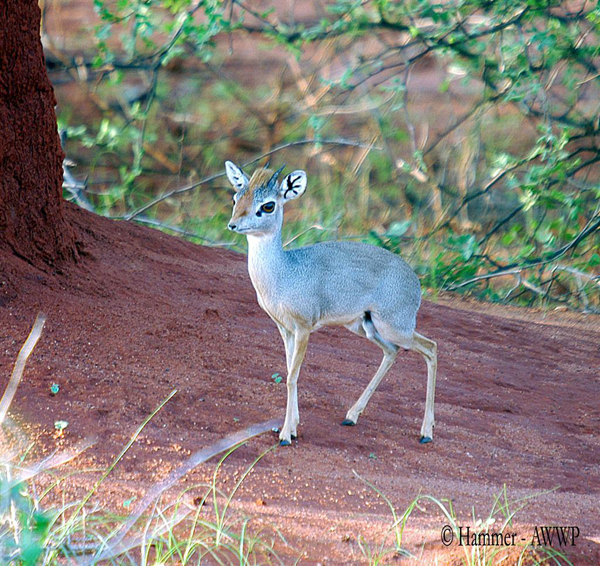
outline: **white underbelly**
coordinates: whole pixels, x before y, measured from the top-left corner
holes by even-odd
[[[328,326],[346,326],[351,324],[361,317],[364,313],[360,312],[360,313],[347,314],[342,316],[337,316],[325,318],[317,321],[313,328],[316,330],[323,327]]]

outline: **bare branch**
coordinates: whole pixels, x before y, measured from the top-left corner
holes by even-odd
[[[600,229],[600,216],[596,216],[591,219],[583,230],[570,242],[561,248],[552,252],[544,257],[540,257],[521,263],[514,263],[496,271],[472,278],[459,284],[446,287],[445,290],[451,291],[476,282],[502,276],[519,274],[523,270],[528,269],[554,261],[576,247],[581,241],[591,234]]]
[[[132,221],[153,226],[158,228],[165,229],[190,238],[194,238],[203,241],[206,245],[216,247],[240,247],[234,242],[216,242],[210,239],[192,232],[149,218],[140,216],[136,216]]]
[[[160,196],[149,203],[132,212],[121,217],[113,217],[116,218],[121,218],[125,220],[131,220],[163,201],[173,196],[193,190],[214,180],[224,176],[225,171],[212,175],[188,186],[173,190]],[[244,168],[264,158],[282,150],[292,147],[311,144],[347,146],[356,147],[372,147],[372,145],[363,143],[340,139],[326,140],[301,140],[281,145],[243,164]],[[379,150],[382,148],[373,148]]]

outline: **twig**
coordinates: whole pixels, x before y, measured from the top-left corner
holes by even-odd
[[[16,483],[25,482],[34,477],[50,469],[58,467],[76,458],[83,452],[95,444],[96,439],[92,437],[82,440],[75,445],[58,453],[54,453],[41,461],[31,465],[26,468],[21,469],[15,480]]]
[[[3,423],[24,371],[26,363],[41,335],[46,319],[44,314],[39,313],[37,316],[31,331],[20,351],[8,384],[0,402],[0,424]]]
[[[554,270],[564,271],[572,274],[578,277],[587,279],[592,282],[599,286],[600,286],[600,275],[591,275],[582,271],[566,266],[560,265],[554,266]]]
[[[452,219],[457,216],[462,209],[471,201],[481,196],[486,194],[506,175],[527,161],[526,159],[523,159],[506,167],[494,175],[486,184],[483,188],[468,195],[463,199],[460,205],[452,212],[447,220],[438,223],[428,235],[429,236],[441,230],[450,225]]]
[[[514,286],[506,293],[504,297],[504,301],[507,301],[511,294],[520,286],[522,282],[521,273],[519,272],[516,276],[516,280],[517,280]]]
[[[549,295],[549,289],[545,291],[540,287],[528,280],[522,277],[522,271],[527,268],[522,269],[514,270],[508,270],[479,276],[471,279],[458,285],[446,288],[445,290],[452,291],[469,284],[475,282],[503,276],[515,276],[517,280],[516,285],[511,288],[504,297],[505,301],[519,286],[523,286],[527,290],[545,298],[561,303],[567,302],[565,300],[560,298]],[[519,293],[516,298],[523,293]]]
[[[600,216],[594,216],[571,242],[549,254],[544,258],[539,257],[521,264],[515,263],[504,267],[500,270],[472,278],[457,285],[453,285],[444,289],[445,290],[452,291],[472,283],[501,276],[518,274],[523,270],[528,269],[551,262],[562,256],[570,250],[575,248],[583,239],[596,231],[600,228]]]
[[[166,224],[150,218],[137,216],[134,220],[136,222],[153,226],[171,231],[191,238],[195,238],[207,243],[207,245],[217,247],[239,247],[237,243],[233,242],[216,242],[210,239],[177,227]]]
[[[521,204],[514,210],[509,214],[497,223],[492,230],[485,235],[478,243],[479,246],[481,246],[486,242],[503,226],[507,223],[523,209],[525,205]]]
[[[599,77],[600,77],[600,73],[596,73],[596,74],[583,80],[579,82],[578,82],[576,86],[580,86],[596,79]]]
[[[477,113],[482,107],[489,103],[493,103],[497,100],[501,98],[501,94],[496,94],[488,98],[484,98],[477,102],[470,110],[466,112],[437,136],[435,140],[423,151],[423,155],[425,156],[432,152],[439,144],[442,141],[455,130]]]
[[[521,272],[523,268],[517,269],[508,269],[482,275],[475,277],[456,285],[453,285],[444,289],[448,291],[452,291],[473,283],[494,278],[499,277],[510,275],[516,275],[520,276]]]
[[[309,227],[298,234],[289,240],[284,243],[283,246],[286,247],[288,246],[298,238],[305,234],[311,230],[315,229],[321,231],[330,231],[334,229],[328,228],[324,228],[323,226],[316,224],[314,224]]]

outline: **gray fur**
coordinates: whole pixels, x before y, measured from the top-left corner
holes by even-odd
[[[282,443],[288,443],[295,434],[298,421],[296,382],[310,332],[327,325],[342,325],[379,345],[385,354],[380,368],[367,389],[348,413],[346,422],[354,424],[377,386],[393,362],[399,347],[415,349],[424,355],[428,366],[428,388],[426,410],[421,439],[431,440],[433,428],[433,400],[437,359],[435,343],[415,332],[416,317],[421,301],[420,281],[408,264],[397,255],[376,246],[354,242],[327,242],[288,251],[283,250],[281,236],[284,203],[303,194],[306,187],[306,174],[302,171],[294,171],[279,184],[271,182],[253,188],[244,173],[231,162],[227,162],[227,175],[237,191],[230,228],[248,237],[248,269],[260,305],[276,323],[284,339],[288,368],[288,406],[285,423],[280,436]],[[266,214],[261,207],[267,203],[275,203],[274,211]]]

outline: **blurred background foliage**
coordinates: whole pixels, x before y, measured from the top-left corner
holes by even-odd
[[[231,190],[222,172],[225,158],[251,169],[270,160],[273,165],[307,169],[310,190],[287,210],[284,237],[291,247],[324,240],[352,238],[376,244],[401,254],[416,268],[429,295],[444,291],[467,293],[481,299],[600,313],[600,10],[595,2],[447,0],[441,1],[339,0],[271,1],[204,0],[42,0],[42,35],[49,72],[57,93],[59,124],[66,154],[64,197],[100,214],[146,224],[204,244],[244,250],[246,239],[225,229],[231,212]]]

